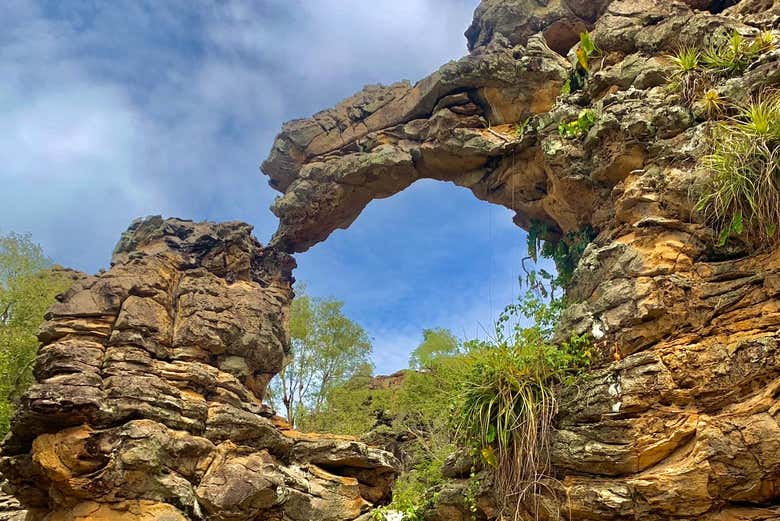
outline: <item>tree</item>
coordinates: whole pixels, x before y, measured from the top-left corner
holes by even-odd
[[[49,269],[51,264],[38,245],[33,242],[28,235],[10,234],[0,236],[0,436],[8,431],[14,403],[33,381],[32,366],[38,347],[36,333],[43,320],[44,312],[54,301],[56,295],[66,290],[73,281],[62,272]]]
[[[428,368],[437,358],[453,356],[462,353],[461,343],[449,330],[442,328],[423,330],[423,341],[412,353],[409,360],[410,368],[417,369],[423,369]]]
[[[319,412],[331,390],[347,381],[370,364],[371,343],[365,330],[343,314],[343,302],[330,299],[319,299],[302,294],[293,301],[291,313],[290,328],[292,347],[291,361],[283,368],[273,389],[273,396],[283,404],[289,422],[295,427],[303,414]]]

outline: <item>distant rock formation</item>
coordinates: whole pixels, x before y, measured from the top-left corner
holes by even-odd
[[[120,520],[188,520],[246,521],[264,519],[348,521],[361,518],[374,504],[388,500],[398,463],[392,455],[346,438],[303,434],[293,431],[262,402],[269,379],[280,370],[289,350],[287,317],[291,302],[294,260],[289,255],[261,246],[251,235],[251,227],[242,223],[210,224],[155,217],[135,222],[122,237],[113,256],[111,269],[97,276],[81,278],[48,313],[39,336],[42,343],[35,369],[37,383],[26,393],[3,447],[2,474],[8,481],[6,487],[30,510],[27,519],[54,521]]]

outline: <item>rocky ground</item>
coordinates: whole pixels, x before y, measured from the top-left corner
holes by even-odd
[[[372,505],[386,500],[398,463],[391,455],[351,440],[308,436],[288,431],[260,403],[269,379],[281,366],[289,346],[284,324],[291,299],[292,253],[304,251],[338,228],[347,228],[371,200],[391,196],[424,177],[468,187],[478,198],[513,209],[518,226],[543,225],[551,238],[590,227],[595,235],[575,272],[561,334],[589,332],[597,338],[601,356],[590,373],[561,398],[553,454],[556,476],[534,500],[532,518],[586,520],[767,520],[780,518],[780,349],[780,249],[754,250],[738,243],[716,248],[714,233],[695,213],[689,190],[702,178],[696,162],[706,152],[711,122],[670,88],[670,54],[681,45],[704,45],[735,30],[747,37],[780,26],[780,3],[767,0],[733,2],[637,0],[483,0],[467,33],[470,53],[414,85],[371,86],[331,109],[285,125],[262,169],[282,194],[273,207],[281,226],[268,247],[259,246],[242,223],[215,225],[153,219],[135,223],[118,244],[111,270],[79,281],[48,314],[36,374],[39,383],[28,392],[3,451],[2,469],[10,490],[31,510],[30,519],[65,520],[283,519],[366,520]],[[716,84],[721,96],[737,101],[780,83],[780,51],[771,51],[741,76]],[[583,91],[559,96],[572,69],[570,51],[586,28],[601,51]],[[452,465],[447,474],[453,479],[428,517],[434,521],[471,519],[463,498],[465,466]],[[595,125],[580,139],[561,137],[557,128],[588,107],[596,114]],[[477,518],[491,518],[495,513],[486,490],[478,500]]]

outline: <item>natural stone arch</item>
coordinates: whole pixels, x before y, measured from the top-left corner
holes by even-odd
[[[477,197],[515,209],[519,225],[541,220],[554,236],[588,223],[600,233],[583,257],[568,295],[574,300],[561,329],[596,333],[598,358],[586,378],[563,394],[552,451],[557,479],[541,499],[542,517],[578,520],[765,520],[779,517],[780,427],[778,420],[780,385],[780,252],[735,251],[723,262],[709,261],[713,233],[696,220],[687,191],[697,175],[692,166],[704,150],[706,125],[662,89],[668,64],[661,56],[680,43],[702,42],[717,30],[756,31],[749,24],[780,20],[778,2],[745,0],[719,17],[691,11],[685,4],[658,0],[615,0],[610,2],[486,0],[469,32],[472,53],[413,86],[370,87],[332,110],[286,125],[263,169],[283,195],[274,207],[281,225],[269,248],[261,246],[243,223],[214,224],[152,218],[132,225],[121,241],[109,271],[79,280],[46,317],[34,386],[25,395],[0,461],[9,488],[30,510],[27,520],[226,520],[367,520],[371,506],[386,499],[398,464],[384,452],[347,439],[309,436],[291,431],[260,403],[266,381],[288,349],[285,317],[290,305],[293,261],[286,252],[303,251],[352,221],[371,199],[391,196],[419,178],[443,179],[470,188]],[[553,104],[567,67],[550,35],[551,28],[579,27],[588,25],[606,56],[582,93]],[[736,96],[780,83],[780,58],[775,54],[727,86]],[[583,140],[566,140],[557,135],[556,124],[573,119],[585,105],[599,111],[599,121]],[[441,496],[433,521],[459,512],[458,493]],[[530,117],[531,127],[519,137],[511,126]]]
[[[716,32],[756,31],[744,24],[765,16],[763,3],[746,2],[725,12],[730,19],[691,9],[718,8],[717,2],[616,1],[591,3],[594,19],[573,10],[573,2],[484,1],[468,34],[472,54],[443,68],[414,86],[369,87],[330,110],[285,125],[262,169],[282,195],[272,207],[281,224],[271,243],[286,251],[304,251],[338,228],[348,227],[371,199],[391,196],[421,177],[445,180],[471,189],[477,197],[512,209],[518,226],[527,227],[535,220],[546,226],[552,239],[588,224],[598,233],[576,271],[561,332],[593,333],[600,356],[586,382],[563,395],[552,457],[561,482],[551,485],[550,517],[558,508],[573,519],[759,518],[779,514],[761,506],[777,499],[776,492],[759,492],[746,510],[741,498],[745,490],[773,490],[780,471],[780,451],[724,436],[732,430],[759,428],[763,440],[780,435],[777,418],[767,419],[780,379],[778,291],[773,289],[778,252],[761,253],[722,263],[708,261],[713,245],[712,231],[698,221],[688,192],[698,177],[694,164],[705,153],[707,126],[665,91],[670,63],[663,57],[681,44],[706,45]],[[572,35],[552,36],[559,27],[574,32],[586,25],[604,54],[584,92],[555,102],[570,67],[561,56]],[[777,63],[765,64],[732,84],[738,97],[779,82]],[[575,119],[585,106],[599,113],[595,126],[579,141],[559,137],[556,125]],[[751,355],[762,361],[755,385],[738,377]],[[739,461],[747,471],[737,478],[722,470],[725,461]],[[443,499],[442,512],[458,507],[454,499]]]
[[[566,62],[547,47],[541,39],[535,38],[524,48],[511,49],[503,43],[490,46],[458,62],[452,62],[414,86],[404,83],[389,87],[371,86],[332,109],[318,114],[312,118],[288,123],[276,141],[270,156],[263,166],[272,186],[284,192],[271,208],[280,219],[280,228],[271,243],[289,251],[303,251],[326,238],[335,228],[346,228],[372,199],[389,197],[422,178],[450,181],[470,189],[481,199],[521,210],[525,223],[529,217],[544,219],[547,213],[535,187],[546,180],[533,158],[538,152],[529,141],[519,143],[510,124],[546,112],[551,106],[567,75]],[[513,175],[517,168],[524,169],[526,176]]]

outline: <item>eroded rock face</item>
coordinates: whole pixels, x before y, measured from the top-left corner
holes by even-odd
[[[708,46],[717,36],[737,31],[747,37],[778,26],[780,3],[772,1],[712,2],[671,2],[656,0],[572,1],[484,0],[467,34],[471,55],[447,65],[418,84],[368,88],[334,108],[285,126],[262,169],[282,195],[272,208],[282,223],[272,243],[287,251],[303,251],[354,220],[370,200],[391,196],[419,178],[439,179],[470,188],[476,196],[516,211],[515,222],[525,228],[535,221],[548,227],[549,239],[591,227],[597,234],[577,268],[569,294],[572,303],[559,333],[592,333],[602,355],[585,379],[562,396],[554,444],[555,475],[529,508],[528,519],[758,520],[780,518],[780,346],[780,251],[751,251],[738,244],[716,248],[713,233],[696,214],[689,192],[704,176],[695,165],[708,150],[709,123],[699,107],[687,108],[669,84],[672,65],[667,55],[682,45]],[[741,77],[721,81],[715,86],[720,95],[736,102],[780,83],[780,53],[772,51]],[[582,28],[588,28],[602,52],[583,91],[557,98],[571,67],[565,59]],[[472,519],[462,502],[462,484],[454,483],[441,493],[430,520]],[[596,123],[581,139],[568,139],[558,134],[558,125],[575,119],[584,107],[595,111]],[[487,491],[480,498],[479,519],[496,516]]]
[[[93,277],[82,277],[49,311],[40,332],[41,346],[35,369],[36,383],[25,395],[3,449],[2,474],[8,481],[7,488],[30,510],[28,521],[167,520],[354,520],[388,497],[399,463],[389,454],[345,438],[305,437],[290,430],[262,402],[269,379],[280,370],[289,352],[287,317],[292,297],[292,257],[271,248],[263,248],[251,235],[251,227],[242,223],[195,223],[173,219],[151,218],[134,223],[118,243],[110,270]]]
[[[78,280],[47,317],[35,374],[38,382],[25,396],[3,450],[2,469],[8,488],[29,510],[29,520],[365,520],[372,505],[386,501],[399,463],[391,455],[349,439],[293,433],[261,403],[269,380],[281,367],[289,350],[286,327],[294,262],[286,253],[303,251],[350,224],[371,200],[391,196],[422,177],[447,181],[469,188],[477,197],[513,209],[517,225],[545,224],[549,239],[590,227],[597,233],[575,272],[561,334],[590,332],[601,354],[590,373],[562,395],[553,448],[555,473],[520,514],[529,519],[614,520],[767,520],[780,518],[780,346],[780,250],[750,251],[738,244],[716,248],[713,233],[697,216],[688,193],[703,176],[694,165],[707,150],[709,124],[698,108],[688,109],[669,86],[670,52],[684,44],[708,45],[718,35],[736,30],[747,36],[778,25],[780,3],[769,0],[730,2],[638,0],[484,0],[467,34],[471,53],[418,83],[368,87],[334,108],[285,125],[262,169],[282,195],[273,206],[281,224],[269,247],[263,249],[243,223],[210,224],[153,218],[135,223],[119,242],[110,271]],[[454,459],[447,464],[448,483],[428,517],[430,521],[497,518],[487,474],[478,493],[475,513],[464,499],[468,463]],[[780,82],[780,53],[774,50],[742,76],[717,84],[720,95],[738,101]],[[583,91],[558,98],[572,67],[566,57],[582,28],[588,28],[602,52]],[[580,140],[560,137],[557,125],[573,120],[586,107],[597,115],[595,125]],[[9,501],[0,516],[19,518],[18,506]]]

